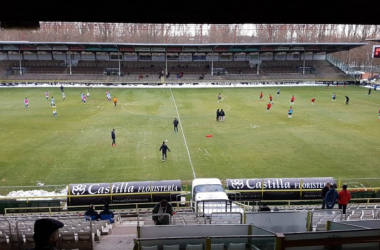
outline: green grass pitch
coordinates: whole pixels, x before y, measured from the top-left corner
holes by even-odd
[[[86,104],[81,103],[80,92],[87,93],[87,88],[65,88],[66,98],[64,102],[59,87],[33,88],[0,88],[0,186],[22,186],[35,185],[39,181],[47,185],[57,184],[179,179],[191,180],[195,177],[242,178],[285,177],[317,177],[370,178],[379,177],[380,134],[380,121],[378,115],[380,104],[380,92],[372,91],[372,96],[367,95],[368,89],[356,86],[340,87],[297,87],[281,86],[280,98],[276,93],[277,87],[174,89],[164,88],[146,89],[128,88],[90,88],[91,95]],[[162,163],[159,148],[163,140],[168,140],[170,152],[166,161]],[[53,117],[50,101],[45,100],[45,90],[56,99],[58,117]],[[215,122],[217,108],[226,110],[226,122]],[[292,120],[287,117],[291,95],[295,95],[294,113]],[[119,99],[116,107],[105,98],[107,89]],[[172,121],[176,117],[180,119],[179,133],[174,133]],[[117,147],[111,147],[111,131],[115,127]],[[274,103],[269,113],[265,111],[271,93]],[[26,108],[23,103],[25,96],[29,99],[30,107]],[[350,105],[345,105],[345,95],[350,96]],[[337,93],[337,101],[331,102],[331,95]],[[225,100],[217,102],[218,92]],[[261,90],[264,95],[263,101],[258,100]],[[311,105],[312,96],[316,98],[315,105]]]

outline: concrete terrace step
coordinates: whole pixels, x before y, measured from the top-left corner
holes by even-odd
[[[137,221],[125,220],[125,219],[120,223],[115,223],[111,233],[107,235],[102,235],[100,241],[95,241],[94,246],[94,250],[132,250],[134,246],[133,238],[137,238]]]

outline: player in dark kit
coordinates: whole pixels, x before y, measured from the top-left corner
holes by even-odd
[[[111,133],[112,143],[112,147],[116,146],[115,139],[116,135],[115,137],[115,129],[113,129]]]
[[[167,156],[166,152],[169,151],[170,153],[170,150],[166,144],[164,143],[166,142],[163,142],[159,150],[160,151],[162,151],[162,161],[164,162],[166,158],[167,160]]]
[[[175,118],[173,122],[174,128],[174,132],[178,132],[178,127],[179,121]]]

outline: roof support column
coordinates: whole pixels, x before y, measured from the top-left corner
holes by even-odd
[[[302,74],[305,75],[305,59],[306,61],[305,47],[304,49],[303,58],[304,56],[303,60],[304,58],[303,63],[303,69]]]
[[[69,48],[69,74],[72,75],[71,61],[71,52]]]
[[[119,70],[118,75],[121,76],[121,65],[120,56],[120,52],[118,48],[118,64]]]
[[[260,61],[260,52],[258,52],[258,56],[257,67],[257,75],[259,75]]]
[[[168,75],[167,62],[167,49],[166,47],[165,54],[165,76],[162,77],[166,78],[164,77]]]
[[[349,75],[351,75],[350,68],[350,49],[348,49],[348,63],[347,70]],[[356,76],[355,78],[355,83],[356,81]]]
[[[213,49],[212,52],[212,59],[211,64],[212,62],[211,69],[211,76],[213,76],[213,66],[214,68],[213,63]]]
[[[22,62],[22,57],[20,49],[19,50],[19,71],[21,76],[22,74],[22,65],[21,60]]]

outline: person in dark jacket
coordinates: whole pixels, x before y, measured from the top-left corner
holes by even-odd
[[[95,211],[92,204],[90,204],[86,212],[85,211],[85,216],[87,216],[91,217],[92,220],[96,220],[100,217],[99,216],[98,212]]]
[[[266,203],[263,203],[259,210],[260,211],[271,211],[270,207],[268,207]]]
[[[176,117],[173,122],[174,128],[174,132],[178,132],[178,126],[179,122]]]
[[[110,221],[112,223],[114,222],[113,217],[114,219],[114,214],[113,212],[109,210],[109,204],[105,204],[104,206],[104,210],[99,213],[100,220],[101,218],[102,220],[102,215],[110,215],[111,218]]]
[[[162,201],[155,205],[154,209],[152,210],[152,214],[153,214],[152,218],[156,226],[157,225],[169,225],[170,223],[170,217],[162,214],[170,214],[171,217],[173,214],[173,210],[171,205],[167,200],[163,199]]]
[[[327,182],[322,190],[321,196],[322,198],[322,209],[325,209],[325,206],[326,204],[324,200],[328,191],[330,190],[330,185],[332,185],[328,182]]]
[[[334,185],[330,187],[330,189],[326,194],[325,198],[326,208],[329,209],[333,209],[334,206],[338,198],[338,194],[336,190],[336,186],[334,183]]]
[[[219,121],[220,114],[220,110],[218,109],[217,108],[216,115],[216,121]]]
[[[164,163],[165,159],[167,159],[167,151],[171,152],[170,151],[170,150],[166,144],[165,145],[165,141],[164,141],[161,146],[159,150],[160,151],[162,151],[162,160]]]
[[[34,232],[33,237],[35,245],[32,249],[33,250],[59,250],[56,246],[59,240],[59,229],[63,227],[65,225],[61,222],[53,219],[47,218],[43,218],[45,219],[39,219],[35,221],[34,228]]]
[[[224,122],[225,120],[225,112],[222,108],[220,111],[220,121]]]
[[[112,147],[116,146],[115,137],[116,137],[115,134],[115,129],[113,129],[111,133],[112,143]]]

